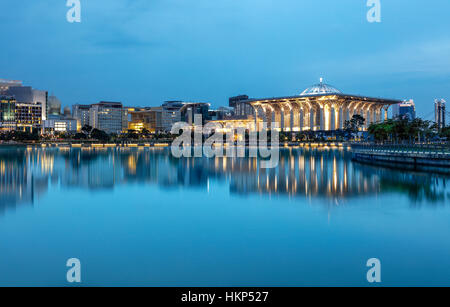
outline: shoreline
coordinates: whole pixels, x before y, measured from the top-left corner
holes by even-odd
[[[141,142],[108,143],[96,142],[28,142],[6,143],[0,143],[0,148],[11,147],[25,147],[48,148],[100,148],[129,147],[169,147],[172,143],[168,141],[152,142],[146,142]],[[339,142],[331,141],[329,142],[284,142],[279,144],[279,148],[319,148],[323,147],[340,148],[350,148],[350,142]],[[244,147],[251,147],[248,143]],[[225,143],[223,147],[228,147]],[[234,145],[235,147],[239,147],[238,145]]]
[[[308,142],[279,142],[279,148],[288,147],[312,147],[310,148],[323,147],[350,148],[354,151],[379,153],[384,151],[400,153],[405,152],[409,153],[413,152],[424,153],[424,151],[432,151],[437,148],[441,153],[444,151],[450,154],[450,144],[380,144],[359,142],[339,141],[312,141]],[[84,147],[153,147],[170,146],[172,141],[173,140],[150,141],[144,140],[142,141],[112,142],[86,141],[82,142],[76,141],[53,141],[49,142],[45,141],[15,142],[6,142],[0,143],[0,148],[5,147],[71,147],[75,148]],[[248,147],[251,145],[247,142],[244,147]],[[226,143],[223,143],[224,147],[228,147]],[[232,145],[238,147],[242,145]],[[270,145],[270,140],[267,144]]]

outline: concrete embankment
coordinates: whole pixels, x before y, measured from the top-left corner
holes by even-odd
[[[410,145],[405,146],[399,145],[361,145],[352,145],[352,156],[354,161],[378,164],[396,164],[407,165],[415,167],[426,166],[442,168],[450,168],[450,147],[446,145],[432,146],[421,145],[419,146]]]

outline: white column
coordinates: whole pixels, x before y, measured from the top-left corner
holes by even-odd
[[[299,131],[303,131],[304,129],[305,118],[303,117],[305,117],[305,113],[303,107],[301,109],[300,107],[298,111],[299,113]]]
[[[339,125],[338,129],[343,129],[344,123],[344,109],[342,105],[340,108],[339,106]]]
[[[320,115],[320,130],[325,130],[325,107],[321,107],[319,111]]]

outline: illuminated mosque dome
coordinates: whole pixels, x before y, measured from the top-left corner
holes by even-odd
[[[323,78],[320,78],[320,83],[312,86],[304,90],[300,95],[301,96],[313,95],[330,94],[339,94],[342,92],[330,85],[323,83]]]

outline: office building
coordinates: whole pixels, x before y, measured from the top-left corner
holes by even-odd
[[[77,104],[72,106],[72,117],[77,120],[78,124],[78,130],[80,130],[85,126],[90,125],[90,110],[91,106],[89,105],[85,105]]]
[[[246,95],[239,95],[241,96],[237,96],[229,98],[229,105],[234,111],[234,115],[240,117],[244,117],[255,116],[255,111],[253,107],[248,103],[249,97]]]
[[[36,90],[31,87],[27,86],[10,86],[6,92],[9,96],[14,96],[17,102],[20,103],[40,105],[42,114],[41,115],[41,120],[45,120],[47,118],[48,96],[47,91]]]
[[[166,131],[171,131],[172,125],[178,122],[181,122],[181,114],[180,110],[184,105],[182,101],[166,101],[162,106],[162,122],[163,130]]]
[[[206,103],[198,102],[169,101],[166,101],[162,106],[162,124],[163,130],[167,132],[171,131],[173,125],[178,122],[185,122],[189,124],[193,124],[196,114],[202,115],[202,120],[204,124],[209,118],[209,110],[210,104]]]
[[[17,102],[16,104],[15,113],[16,111],[15,117],[16,125],[17,125],[16,129],[22,131],[28,132],[41,131],[42,127],[42,107],[40,103],[35,104],[31,103],[23,103]]]
[[[202,125],[206,123],[205,122],[209,120],[209,110],[210,104],[206,103],[184,103],[184,107],[180,110],[181,114],[181,118],[182,120],[190,125],[194,124],[195,116],[197,115],[201,115],[202,119]]]
[[[65,116],[50,115],[48,119],[44,121],[43,128],[44,132],[47,133],[51,134],[64,132],[65,133],[74,133],[78,131],[78,123],[76,119],[69,118],[63,117]]]
[[[235,116],[242,117],[250,117],[250,116],[254,117],[255,115],[255,110],[253,106],[246,101],[238,101],[239,102],[236,102],[235,108],[234,110]]]
[[[89,116],[90,122],[90,126],[94,128],[98,129],[110,134],[113,133],[119,134],[128,129],[128,113],[127,109],[124,109],[122,103],[118,102],[102,102],[95,104],[91,105]]]
[[[416,111],[414,102],[411,98],[410,100],[406,100],[400,103],[396,104],[392,106],[392,117],[395,118],[405,119],[414,120],[416,117]]]
[[[15,114],[16,112],[16,100],[11,96],[0,96],[0,131],[8,131],[15,130],[16,126]]]
[[[243,101],[245,101],[249,99],[250,98],[246,95],[240,95],[238,96],[237,96],[229,98],[229,107],[235,109],[238,102]]]
[[[130,117],[130,121],[128,124],[128,129],[142,132],[141,131],[145,129],[152,133],[163,131],[162,120],[162,111],[163,111],[162,107],[151,107],[147,108],[129,108],[128,113]]]

